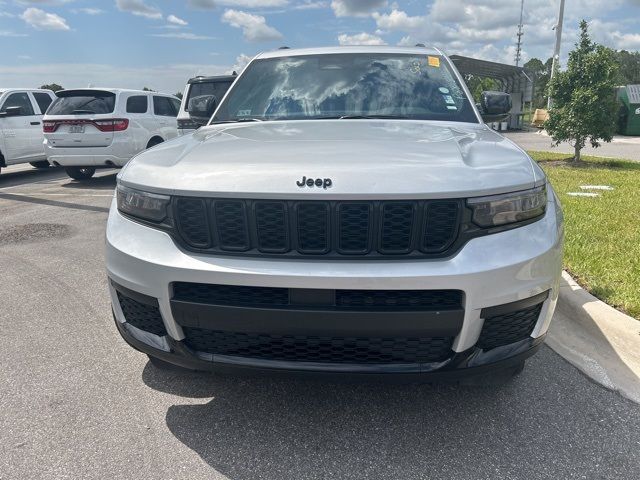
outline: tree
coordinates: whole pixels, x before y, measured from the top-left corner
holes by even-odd
[[[543,63],[540,59],[533,58],[524,64],[524,68],[533,75],[534,85],[534,92],[532,102],[534,108],[546,108],[548,99],[548,82],[549,82],[552,65],[552,57]]]
[[[588,140],[593,147],[600,147],[600,141],[610,142],[615,131],[618,106],[615,97],[615,90],[618,68],[614,52],[610,49],[592,42],[588,33],[588,23],[583,20],[580,24],[580,38],[574,50],[570,52],[566,71],[557,71],[549,87],[549,93],[554,101],[549,114],[549,119],[545,124],[546,130],[552,137],[556,145],[564,141],[569,141],[574,147],[574,162],[580,161],[581,150]]]
[[[180,99],[184,98],[183,97],[183,93],[182,92],[179,92],[175,93],[175,96]]]
[[[618,82],[619,85],[640,84],[640,52],[629,52],[625,50],[620,50],[615,53],[616,59],[620,66]]]
[[[51,83],[53,84],[47,84],[40,86],[40,89],[46,89],[51,90],[54,92],[56,92],[64,89],[62,86],[55,83]]]
[[[479,102],[482,91],[501,90],[501,86],[500,82],[494,79],[486,77],[482,77],[475,75],[470,74],[465,76],[465,81],[475,101]]]
[[[145,87],[141,90],[150,92],[154,92],[156,91],[152,89],[145,86]]]

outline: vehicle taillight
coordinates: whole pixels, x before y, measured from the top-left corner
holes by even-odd
[[[123,131],[127,129],[129,124],[129,119],[110,119],[108,120],[96,120],[93,122],[98,129],[102,132],[112,132]]]
[[[55,132],[58,126],[58,123],[54,121],[44,121],[43,124],[43,132],[46,133],[51,133]]]

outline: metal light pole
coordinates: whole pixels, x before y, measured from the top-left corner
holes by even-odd
[[[556,39],[551,70],[549,84],[553,78],[558,67],[560,53],[562,34],[565,0],[560,0],[560,4],[558,17],[558,21],[555,27],[556,33]],[[552,99],[549,95],[547,109],[550,109],[552,106]]]

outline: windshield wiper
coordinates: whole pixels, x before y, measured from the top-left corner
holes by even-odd
[[[355,115],[344,115],[337,117],[333,117],[339,119],[409,119],[409,117],[398,115],[359,115],[353,114]],[[326,118],[325,116],[321,118]]]
[[[95,113],[95,112],[91,110],[80,109],[76,109],[72,111],[72,114],[91,114]]]

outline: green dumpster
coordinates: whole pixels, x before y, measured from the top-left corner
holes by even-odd
[[[623,135],[635,135],[640,136],[640,85],[629,85],[617,88],[617,98],[621,104],[620,107],[618,121],[618,132]]]

